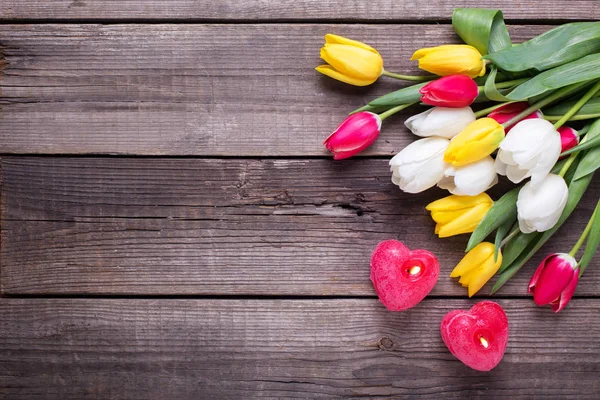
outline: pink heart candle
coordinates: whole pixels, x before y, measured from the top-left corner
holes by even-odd
[[[439,263],[436,257],[428,251],[419,249],[410,251],[402,242],[395,240],[388,240],[379,243],[372,254],[371,263],[371,279],[381,302],[391,311],[402,311],[413,307],[426,297],[436,284],[439,274]]]
[[[493,301],[483,301],[478,303],[469,310],[454,310],[444,316],[440,328],[442,339],[452,354],[466,365],[478,371],[489,371],[498,365],[504,354],[508,339],[508,319],[502,307]]]

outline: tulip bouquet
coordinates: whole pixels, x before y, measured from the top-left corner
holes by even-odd
[[[418,193],[437,185],[451,194],[426,206],[436,224],[435,233],[441,238],[470,232],[465,256],[450,274],[468,289],[469,298],[496,274],[493,294],[520,269],[560,227],[571,214],[590,185],[594,173],[600,166],[600,22],[583,22],[564,24],[523,43],[513,45],[499,10],[475,9],[455,9],[451,24],[464,43],[417,49],[410,60],[418,61],[418,67],[434,75],[414,76],[395,74],[384,69],[384,62],[377,50],[361,42],[330,34],[326,35],[320,57],[328,64],[317,67],[317,71],[348,84],[360,86],[370,85],[383,76],[417,82],[373,100],[355,111],[323,142],[336,160],[354,156],[376,141],[385,119],[419,102],[432,107],[407,119],[404,125],[419,138],[390,159],[391,181],[406,193]],[[585,230],[569,252],[553,254],[546,258],[532,277],[529,288],[537,305],[550,304],[556,313],[564,308],[600,243],[600,213],[598,204]],[[498,182],[498,174],[517,185],[495,201],[485,192]],[[377,266],[375,277],[378,280],[384,270],[384,284],[375,284],[378,294],[390,287],[386,270]],[[407,305],[391,296],[386,301],[404,310]],[[410,254],[404,249],[393,254]],[[416,297],[423,298],[430,289]]]

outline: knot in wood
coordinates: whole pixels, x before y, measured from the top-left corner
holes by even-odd
[[[380,350],[384,350],[388,351],[393,349],[394,343],[390,338],[386,337],[381,337],[378,342],[378,346]]]

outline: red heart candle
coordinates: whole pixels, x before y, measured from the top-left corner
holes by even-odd
[[[508,339],[508,319],[502,307],[493,301],[483,301],[478,303],[469,310],[454,310],[445,315],[440,326],[442,339],[452,354],[466,365],[478,371],[489,371],[498,365],[504,354]]]
[[[388,240],[379,243],[372,254],[371,263],[371,279],[381,302],[391,311],[401,311],[413,307],[426,297],[436,284],[439,274],[439,263],[436,257],[428,251],[419,249],[410,251],[402,242],[395,240]]]

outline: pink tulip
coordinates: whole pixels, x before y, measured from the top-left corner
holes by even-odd
[[[557,253],[547,256],[541,263],[534,274],[529,284],[529,293],[533,292],[534,302],[540,306],[550,304],[554,312],[559,312],[567,305],[574,293],[578,282],[578,277],[577,262],[571,255],[564,253]]]
[[[364,111],[353,114],[344,120],[338,127],[324,142],[325,147],[334,154],[334,160],[339,160],[351,157],[361,152],[373,143],[377,138],[380,132],[382,121],[379,115],[369,112]]]
[[[561,153],[574,147],[579,144],[579,138],[576,130],[567,126],[563,126],[557,129],[560,135],[562,150],[561,148]]]
[[[498,108],[489,114],[488,117],[493,119],[502,124],[507,121],[511,119],[524,110],[530,106],[527,102],[517,102],[505,105]],[[530,114],[522,119],[528,119],[543,118],[542,112],[538,110]],[[504,129],[506,134],[517,124],[515,123]]]
[[[421,101],[426,104],[434,106],[453,108],[461,108],[469,106],[477,97],[479,93],[479,89],[477,83],[469,77],[464,75],[449,75],[431,82],[418,91],[422,94]]]

